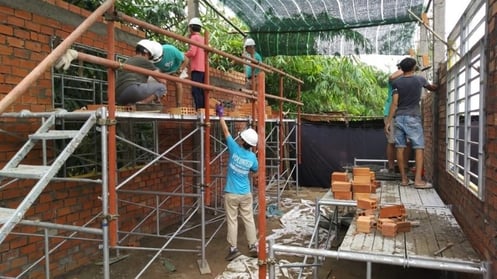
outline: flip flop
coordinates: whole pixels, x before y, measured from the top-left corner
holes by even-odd
[[[409,179],[407,184],[401,182],[401,184],[399,185],[404,186],[409,186],[414,185],[414,181],[413,181],[410,179]]]
[[[423,183],[425,184],[419,185],[414,184],[414,188],[419,189],[428,189],[433,188],[433,185],[431,183],[427,182]]]

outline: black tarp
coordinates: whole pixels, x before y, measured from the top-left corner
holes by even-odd
[[[302,127],[302,161],[299,167],[299,185],[304,186],[330,187],[332,171],[344,171],[344,167],[354,165],[354,158],[363,159],[386,159],[386,139],[383,128],[384,126],[382,118],[377,120],[342,122],[303,122]]]

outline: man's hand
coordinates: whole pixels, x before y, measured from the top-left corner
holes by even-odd
[[[72,49],[68,49],[56,62],[55,64],[55,68],[58,69],[63,68],[63,70],[65,70],[69,69],[71,62],[78,57],[78,53],[77,51]]]
[[[387,135],[390,135],[391,131],[391,122],[387,122],[385,125],[385,126],[384,130]]]
[[[185,79],[188,78],[188,70],[189,69],[185,68],[180,72],[179,78],[181,79]]]
[[[224,106],[223,108],[222,104],[216,104],[215,108],[216,114],[217,116],[222,117],[223,117],[224,113]]]

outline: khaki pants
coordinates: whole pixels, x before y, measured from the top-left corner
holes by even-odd
[[[253,214],[253,198],[251,193],[244,195],[239,195],[235,194],[225,193],[225,205],[227,225],[227,240],[229,244],[233,247],[237,247],[238,229],[238,215],[240,216],[244,224],[246,236],[249,245],[256,244],[257,240],[256,231]]]

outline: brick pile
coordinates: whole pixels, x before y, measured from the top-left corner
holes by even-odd
[[[376,200],[372,199],[361,199],[357,201],[357,227],[356,231],[360,233],[370,233],[375,227],[383,236],[390,237],[395,237],[398,233],[409,232],[411,229],[411,222],[407,221],[407,214],[404,205],[400,204],[383,206],[377,209]]]
[[[352,173],[344,172],[333,172],[331,176],[331,190],[332,190],[334,199],[345,200],[356,200],[374,197],[374,194],[379,183],[375,180],[375,173],[368,168],[362,167],[355,167],[352,169]]]

